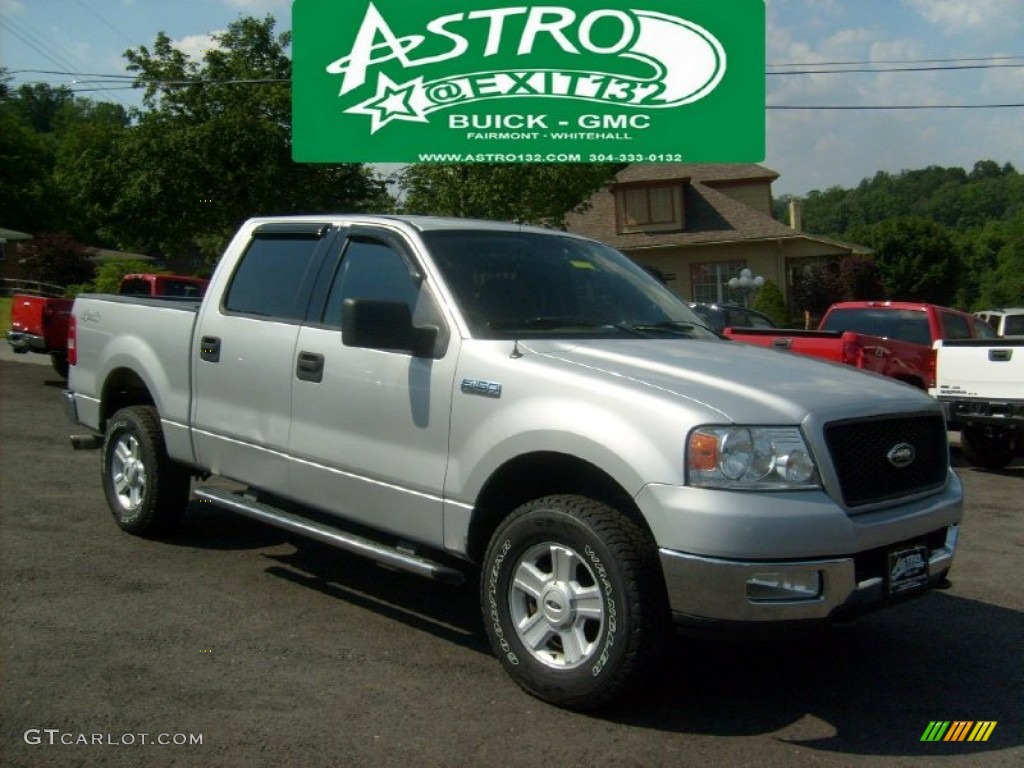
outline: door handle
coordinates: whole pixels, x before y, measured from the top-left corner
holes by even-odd
[[[212,362],[219,362],[220,356],[221,339],[217,337],[207,336],[202,336],[200,346],[200,358],[205,361]]]
[[[317,383],[322,382],[325,358],[324,360],[324,355],[302,351],[298,356],[296,370],[296,375],[299,380]]]

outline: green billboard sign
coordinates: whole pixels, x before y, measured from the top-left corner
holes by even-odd
[[[293,157],[300,162],[757,162],[764,160],[765,70],[765,0],[554,0],[558,5],[516,5],[501,1],[417,0],[295,0],[293,7]]]

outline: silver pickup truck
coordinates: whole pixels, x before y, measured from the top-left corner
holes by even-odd
[[[501,664],[524,689],[545,700],[578,710],[600,706],[635,687],[658,667],[672,625],[726,630],[839,619],[944,585],[954,554],[962,508],[962,486],[950,468],[944,417],[938,402],[911,387],[849,368],[731,342],[713,333],[672,293],[616,250],[570,234],[510,224],[433,218],[340,215],[249,220],[232,239],[201,302],[91,295],[76,299],[71,326],[69,415],[90,431],[75,442],[102,448],[101,482],[116,523],[128,532],[152,537],[179,522],[191,494],[205,501],[413,572],[453,583],[476,577],[486,633]],[[238,494],[190,484],[214,474],[249,487]]]

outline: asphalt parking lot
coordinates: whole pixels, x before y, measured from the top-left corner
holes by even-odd
[[[0,764],[7,766],[680,766],[865,766],[914,765],[1021,766],[1024,760],[1024,460],[999,473],[958,466],[968,497],[952,588],[821,634],[799,638],[737,642],[679,639],[658,688],[628,706],[592,716],[560,711],[523,694],[488,653],[472,587],[453,587],[420,580],[193,502],[184,530],[166,542],[146,541],[120,532],[110,519],[98,480],[99,453],[71,451],[59,396],[62,385],[47,366],[0,360],[0,649],[4,681],[0,693]],[[921,737],[932,721],[995,721],[986,742],[923,742]]]

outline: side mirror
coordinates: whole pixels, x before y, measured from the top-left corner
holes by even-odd
[[[346,346],[406,352],[418,357],[433,357],[439,329],[435,326],[417,327],[413,325],[411,311],[407,304],[400,302],[392,302],[364,299],[347,299],[343,302],[342,321],[342,342]]]

